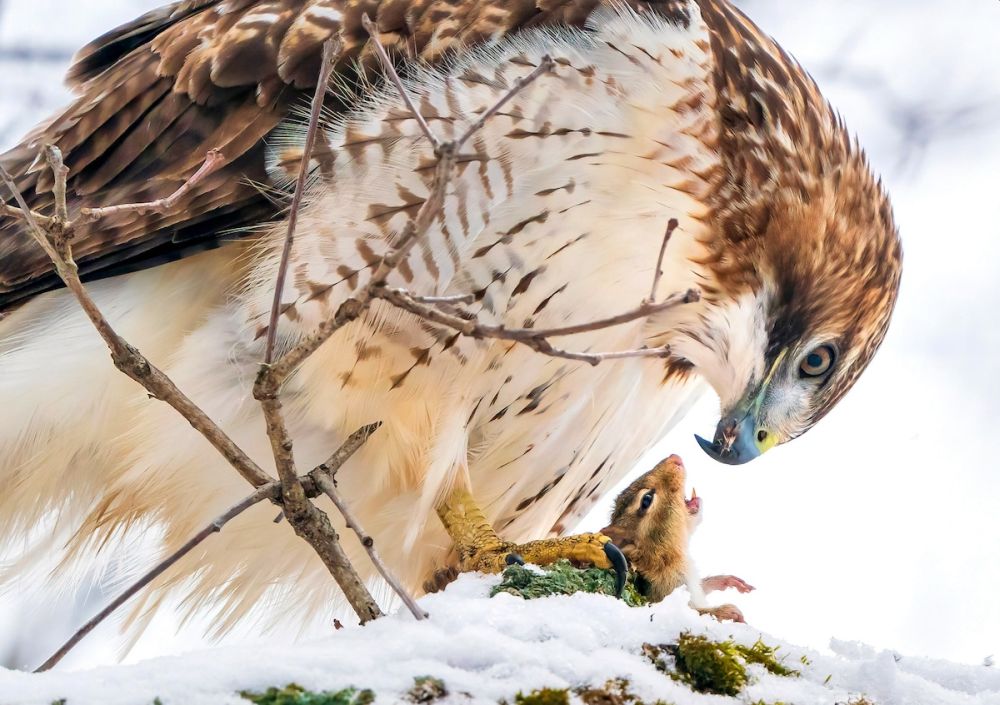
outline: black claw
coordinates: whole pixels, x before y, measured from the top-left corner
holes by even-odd
[[[515,565],[525,566],[525,561],[519,554],[515,553],[511,553],[506,556],[505,561],[506,565],[510,566]]]
[[[609,541],[604,544],[604,551],[616,573],[616,597],[621,598],[623,593],[629,568],[627,559],[620,549],[613,543]]]

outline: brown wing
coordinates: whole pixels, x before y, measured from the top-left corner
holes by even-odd
[[[265,139],[294,106],[303,105],[315,84],[322,44],[335,33],[342,42],[336,70],[350,83],[352,71],[374,69],[377,60],[361,21],[365,12],[376,20],[381,40],[395,55],[434,61],[451,51],[528,26],[542,24],[583,25],[600,0],[185,0],[152,12],[97,39],[79,52],[66,80],[79,96],[69,107],[28,135],[21,144],[0,158],[34,209],[50,212],[52,176],[37,155],[42,144],[60,146],[69,169],[69,195],[71,215],[81,208],[159,199],[173,192],[199,167],[209,149],[220,149],[227,163],[186,195],[181,207],[169,214],[121,215],[78,227],[73,248],[82,272],[92,279],[150,266],[218,245],[228,233],[277,217],[281,206],[265,194],[270,184],[265,168]],[[8,219],[0,224],[0,310],[59,284],[47,259],[18,222]],[[683,19],[682,0],[661,0],[633,5]]]

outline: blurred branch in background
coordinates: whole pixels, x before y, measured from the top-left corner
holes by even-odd
[[[986,93],[958,90],[956,95],[942,94],[942,89],[948,88],[937,81],[930,80],[923,82],[923,92],[903,94],[890,79],[890,71],[898,68],[877,67],[857,59],[858,47],[866,35],[867,27],[857,26],[844,32],[844,37],[825,62],[813,67],[813,72],[826,85],[837,83],[844,84],[864,95],[891,126],[897,137],[894,169],[905,176],[915,176],[922,166],[928,149],[935,143],[957,137],[967,137],[972,133],[996,129],[1000,115],[1000,92],[992,84]]]
[[[899,47],[894,61],[875,62],[867,48],[893,46],[891,31],[907,30],[900,23],[900,16],[928,16],[932,9],[910,1],[905,3],[906,15],[898,14],[899,2],[862,5],[863,11],[858,13],[858,3],[836,3],[838,23],[824,25],[823,51],[802,61],[826,93],[846,89],[859,95],[890,130],[892,159],[886,163],[896,178],[916,179],[924,167],[928,150],[942,142],[994,131],[1000,127],[1000,88],[995,81],[970,81],[974,76],[952,74],[956,61],[948,61],[957,48],[955,43],[924,43],[924,57],[905,56],[905,47]],[[825,3],[806,3],[796,6],[787,6],[774,0],[733,0],[750,17],[762,22],[764,30],[779,30],[763,20],[782,16],[790,20],[785,30],[801,28],[802,21],[824,16],[822,11],[831,9]],[[922,75],[916,58],[934,57],[938,70],[935,75]],[[778,37],[793,54],[795,33]],[[912,29],[924,33],[929,26],[915,23]],[[847,115],[853,127],[856,115]],[[871,146],[872,140],[869,135],[863,142]],[[834,101],[836,107],[843,107],[839,101]]]

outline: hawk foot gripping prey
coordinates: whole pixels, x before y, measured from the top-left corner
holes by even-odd
[[[462,571],[500,572],[509,565],[516,563],[547,565],[566,558],[576,565],[591,565],[602,568],[613,568],[616,573],[616,594],[620,596],[624,586],[628,570],[628,563],[621,551],[606,535],[591,533],[534,541],[520,544],[502,540],[486,519],[472,495],[466,489],[456,489],[437,509],[445,528],[455,543]]]

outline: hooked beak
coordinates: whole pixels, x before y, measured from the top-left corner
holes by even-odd
[[[696,435],[696,439],[701,448],[711,457],[717,461],[729,465],[739,465],[744,464],[760,456],[775,443],[767,444],[771,436],[765,429],[758,429],[756,417],[747,413],[742,418],[728,417],[719,422],[713,441],[709,441]],[[765,440],[762,444],[758,439],[763,436]]]
[[[779,440],[777,434],[766,428],[762,421],[764,405],[767,399],[767,392],[776,371],[785,356],[785,350],[778,356],[762,384],[755,390],[751,392],[728,414],[721,419],[717,427],[713,440],[709,441],[697,435],[695,437],[701,448],[711,457],[717,461],[728,465],[742,465],[758,457],[778,444]]]

